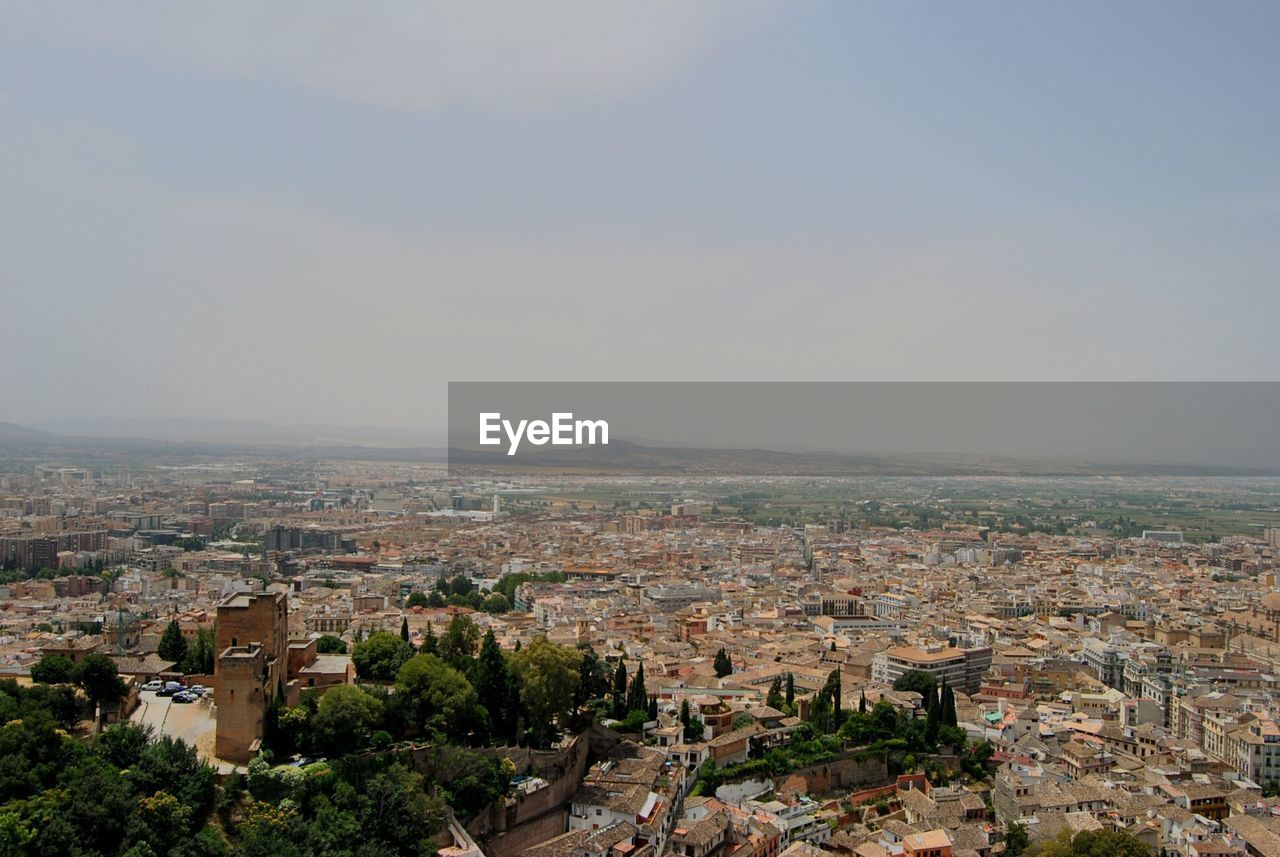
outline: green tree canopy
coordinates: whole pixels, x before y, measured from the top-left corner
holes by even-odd
[[[927,699],[932,699],[936,690],[936,681],[932,675],[920,670],[907,670],[893,684],[893,690],[919,693]]]
[[[398,671],[412,654],[408,643],[395,634],[383,631],[373,633],[365,640],[354,645],[351,655],[359,678],[376,681],[391,681],[395,679]]]
[[[465,671],[469,666],[477,651],[480,639],[479,629],[469,617],[459,613],[453,617],[438,641],[439,655],[445,662],[456,669]]]
[[[578,650],[558,645],[541,636],[513,656],[513,667],[520,680],[520,699],[528,715],[537,743],[544,744],[553,732],[556,724],[565,725],[572,703],[572,696],[577,685],[582,654]]]
[[[368,746],[370,733],[380,724],[382,713],[382,702],[369,693],[354,685],[340,685],[325,692],[318,701],[316,714],[311,719],[312,735],[318,746],[330,752],[338,752]]]
[[[104,655],[90,654],[77,664],[74,671],[74,682],[81,687],[93,703],[114,703],[121,699],[128,689],[120,678],[114,660]]]
[[[402,694],[415,726],[423,733],[435,732],[458,740],[465,740],[489,719],[477,703],[477,695],[474,688],[463,674],[436,656],[422,653],[409,658],[400,668],[396,678],[396,694]]]
[[[48,684],[59,684],[72,682],[74,672],[74,664],[67,658],[60,654],[52,652],[45,652],[39,661],[32,665],[30,669],[30,674],[33,681]]]
[[[347,654],[347,643],[339,637],[332,635],[324,635],[317,639],[316,646],[317,653],[324,654]]]

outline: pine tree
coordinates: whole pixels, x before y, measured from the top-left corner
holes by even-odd
[[[438,655],[438,640],[433,629],[432,623],[428,622],[425,631],[423,643],[421,649],[422,653]]]
[[[157,649],[159,656],[167,661],[182,664],[186,659],[188,648],[187,641],[183,636],[177,619],[173,619],[168,624]]]
[[[628,703],[627,692],[627,674],[624,662],[620,661],[614,675],[612,695],[612,712],[614,719],[620,720],[625,718],[627,712],[626,708]]]
[[[724,648],[720,648],[715,656],[714,663],[714,667],[717,677],[722,678],[733,673],[733,669],[732,662]]]

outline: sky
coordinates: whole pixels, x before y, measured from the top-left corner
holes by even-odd
[[[315,0],[194,4],[0,1],[0,390],[0,420],[28,423],[76,417],[215,417],[401,427],[442,426],[448,380],[1280,380],[1280,216],[1279,5],[1269,2],[1003,3],[707,0],[345,3]]]

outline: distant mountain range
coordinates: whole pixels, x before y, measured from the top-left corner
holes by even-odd
[[[53,456],[80,449],[103,453],[158,454],[168,456],[257,454],[270,457],[346,460],[372,460],[454,464],[474,471],[674,474],[707,475],[722,474],[824,476],[1276,476],[1278,472],[1256,468],[1212,466],[1180,462],[1057,459],[929,452],[888,454],[705,448],[649,445],[619,438],[604,446],[522,452],[515,461],[501,454],[447,448],[445,431],[309,424],[279,425],[259,421],[185,419],[103,418],[41,421],[32,426],[0,422],[0,447]]]
[[[623,440],[614,440],[606,447],[601,446],[521,452],[514,460],[502,454],[454,448],[449,450],[450,464],[476,472],[544,472],[659,473],[824,476],[1164,476],[1268,476],[1280,474],[1260,469],[1207,466],[1183,463],[1021,458],[1004,456],[950,453],[862,454],[830,452],[793,452],[764,449],[727,449],[648,446]]]
[[[300,447],[365,446],[384,448],[401,448],[444,445],[445,432],[416,429],[399,429],[363,426],[354,427],[323,424],[299,424],[281,425],[260,421],[227,419],[160,418],[78,418],[42,421],[34,424],[36,428],[62,436],[125,439],[147,439],[167,442],[296,446]]]
[[[49,436],[49,432],[14,423],[4,422],[0,422],[0,438],[36,438]]]

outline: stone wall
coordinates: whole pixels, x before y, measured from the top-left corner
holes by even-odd
[[[467,830],[490,857],[512,857],[526,848],[568,831],[568,806],[591,763],[609,752],[621,740],[619,735],[602,727],[596,727],[570,741],[567,745],[552,751],[525,751],[517,762],[518,771],[532,766],[549,784],[531,794],[519,793],[494,802],[467,825]],[[494,748],[490,751],[495,756],[511,758],[510,748]]]
[[[856,788],[884,784],[889,778],[886,754],[859,754],[797,769],[787,777],[791,788],[800,788],[803,793],[823,795],[838,791],[851,790]]]

